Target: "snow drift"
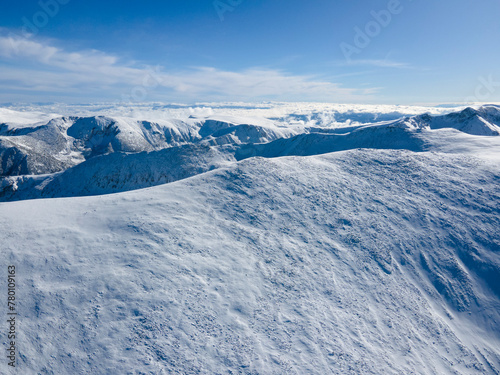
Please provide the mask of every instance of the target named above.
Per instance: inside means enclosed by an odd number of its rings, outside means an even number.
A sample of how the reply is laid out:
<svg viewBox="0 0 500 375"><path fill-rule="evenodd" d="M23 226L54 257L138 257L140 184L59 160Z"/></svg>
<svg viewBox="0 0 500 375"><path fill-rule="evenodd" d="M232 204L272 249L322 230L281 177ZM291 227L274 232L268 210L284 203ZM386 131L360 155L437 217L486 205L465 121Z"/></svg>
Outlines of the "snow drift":
<svg viewBox="0 0 500 375"><path fill-rule="evenodd" d="M0 221L5 262L17 265L21 301L18 368L25 373L129 373L360 374L402 373L435 374L497 374L500 370L500 238L497 230L500 224L500 171L496 163L470 156L385 150L355 150L319 156L270 159L255 158L167 185L115 195L2 203ZM7 372L4 360L0 369Z"/></svg>

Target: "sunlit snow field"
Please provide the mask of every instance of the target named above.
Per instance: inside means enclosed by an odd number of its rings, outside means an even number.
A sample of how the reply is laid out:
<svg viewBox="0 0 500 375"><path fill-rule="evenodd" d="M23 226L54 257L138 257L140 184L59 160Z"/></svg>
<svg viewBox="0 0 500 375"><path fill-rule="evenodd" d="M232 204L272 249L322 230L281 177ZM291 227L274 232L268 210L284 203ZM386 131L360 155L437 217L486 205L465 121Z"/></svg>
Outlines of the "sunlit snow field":
<svg viewBox="0 0 500 375"><path fill-rule="evenodd" d="M207 103L197 106L159 104L129 105L10 105L0 109L0 151L2 178L0 185L0 237L5 264L16 264L18 289L18 374L500 374L500 107L493 105L472 108L262 103ZM12 373L4 360L0 361L0 373Z"/></svg>

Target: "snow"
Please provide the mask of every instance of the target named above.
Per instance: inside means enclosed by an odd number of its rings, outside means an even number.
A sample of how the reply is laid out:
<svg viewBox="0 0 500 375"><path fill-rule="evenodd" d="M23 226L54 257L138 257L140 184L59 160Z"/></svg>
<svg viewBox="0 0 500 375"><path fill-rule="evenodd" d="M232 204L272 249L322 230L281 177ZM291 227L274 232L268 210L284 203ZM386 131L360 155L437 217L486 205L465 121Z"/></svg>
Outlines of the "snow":
<svg viewBox="0 0 500 375"><path fill-rule="evenodd" d="M138 371L146 373L225 373L229 372L268 373L483 373L500 368L498 278L499 173L497 165L478 159L429 153L416 156L408 151L356 151L305 158L251 159L224 169L159 187L122 194L96 197L29 201L0 205L6 260L18 267L23 308L19 367L42 372L70 373L74 369L89 373L124 373Z"/></svg>
<svg viewBox="0 0 500 375"><path fill-rule="evenodd" d="M500 141L496 136L500 134L500 107L491 105L433 116L429 113L366 124L357 122L362 118L368 119L394 116L393 108L387 107L385 113L368 113L366 108L344 111L351 118L342 123L335 121L332 112L301 114L293 114L286 118L275 119L215 114L209 116L193 115L183 119L161 119L153 122L120 116L58 117L43 125L6 130L0 137L1 182L0 201L110 193L145 187L170 182L222 166L225 162L257 156L272 157L295 155L306 156L359 148L390 149L405 149L419 152L432 150L451 153L470 153L472 149L482 146L485 142L492 146ZM191 146L205 156L200 159L190 151ZM484 139L460 136L464 134L479 135ZM295 122L298 117L307 117L307 121Z"/></svg>
<svg viewBox="0 0 500 375"><path fill-rule="evenodd" d="M102 114L133 134L127 142L142 138L138 129L157 128L162 121L186 135L185 143L138 153L113 152L93 157L57 174L8 176L2 182L20 191L18 199L30 198L35 190L57 198L0 203L0 238L5 264L16 264L19 302L18 373L27 374L193 374L500 374L500 136L476 131L497 126L496 108L483 107L472 110L418 115L366 125L361 123L329 126L313 117L314 126L249 116L243 108L240 119L229 111L226 117L213 114L173 119L157 119L154 126L136 118ZM217 131L235 128L251 133L258 130L268 135L262 142L246 141L236 132L218 135ZM204 124L221 126L203 137L198 133ZM0 361L0 373L10 373L6 361ZM6 267L0 270L0 277L5 278ZM245 150L254 153L238 157Z"/></svg>

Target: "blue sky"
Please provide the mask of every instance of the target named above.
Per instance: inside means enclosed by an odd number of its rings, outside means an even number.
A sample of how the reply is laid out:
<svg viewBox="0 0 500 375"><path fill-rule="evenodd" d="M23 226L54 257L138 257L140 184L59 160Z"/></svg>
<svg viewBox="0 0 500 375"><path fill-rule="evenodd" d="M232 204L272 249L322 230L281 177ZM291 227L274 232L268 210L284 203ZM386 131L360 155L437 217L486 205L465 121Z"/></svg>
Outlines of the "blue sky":
<svg viewBox="0 0 500 375"><path fill-rule="evenodd" d="M183 103L215 101L313 101L350 103L427 104L500 101L500 21L500 2L496 0L388 0L315 1L293 0L166 0L160 1L28 0L5 3L0 14L0 102L38 102L157 101Z"/></svg>

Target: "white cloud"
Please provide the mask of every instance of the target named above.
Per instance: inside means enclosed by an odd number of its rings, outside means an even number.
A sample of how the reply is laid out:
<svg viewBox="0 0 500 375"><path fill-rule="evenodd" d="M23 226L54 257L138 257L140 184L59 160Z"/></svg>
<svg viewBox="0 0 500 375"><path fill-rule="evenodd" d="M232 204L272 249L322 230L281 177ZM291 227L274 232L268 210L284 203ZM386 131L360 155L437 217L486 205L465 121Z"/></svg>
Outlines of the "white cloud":
<svg viewBox="0 0 500 375"><path fill-rule="evenodd" d="M343 66L370 66L390 68L399 68L397 69L413 68L410 64L402 62L394 61L386 59L380 60L382 59L362 59L354 60L350 59L350 60L341 61L336 65Z"/></svg>
<svg viewBox="0 0 500 375"><path fill-rule="evenodd" d="M12 35L0 37L0 59L5 63L0 72L0 81L4 89L13 88L19 91L45 92L57 94L65 92L86 97L97 92L102 96L119 98L124 97L149 100L175 98L198 100L256 100L268 98L283 100L358 101L367 99L377 90L344 88L337 84L306 75L291 75L279 70L252 68L237 72L225 71L210 67L199 67L173 73L164 71L160 68L138 67L132 64L121 62L119 58L100 51L92 50L69 52L41 41Z"/></svg>

